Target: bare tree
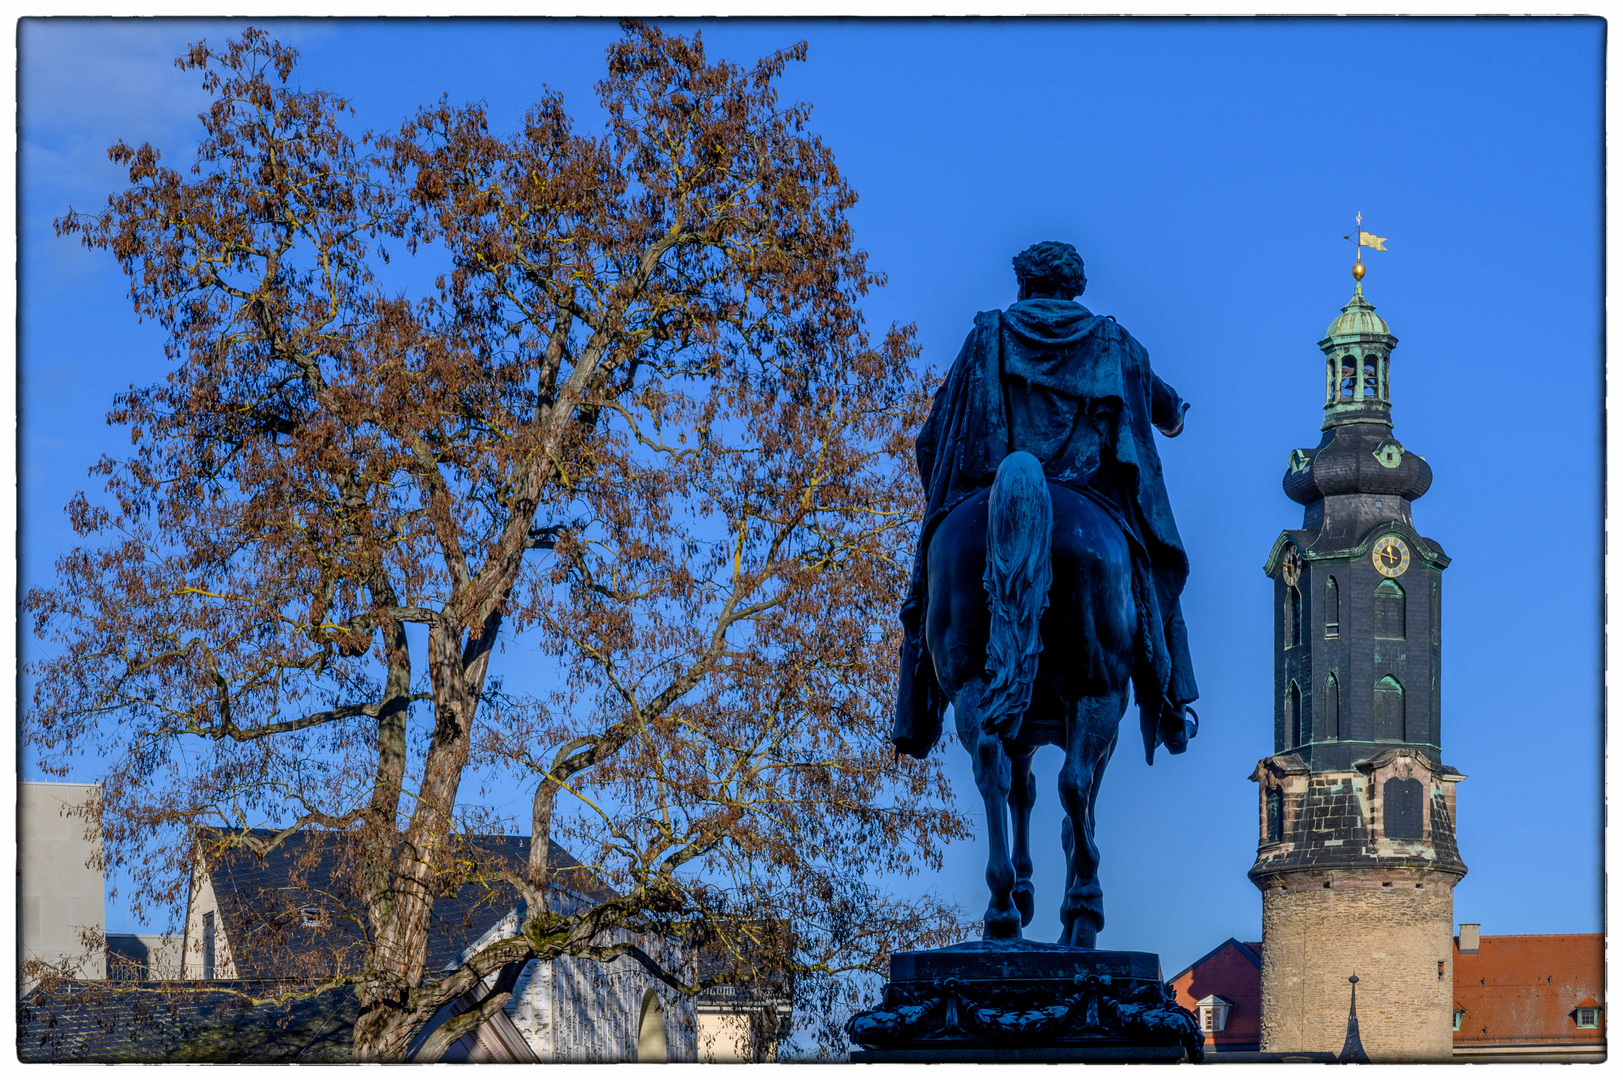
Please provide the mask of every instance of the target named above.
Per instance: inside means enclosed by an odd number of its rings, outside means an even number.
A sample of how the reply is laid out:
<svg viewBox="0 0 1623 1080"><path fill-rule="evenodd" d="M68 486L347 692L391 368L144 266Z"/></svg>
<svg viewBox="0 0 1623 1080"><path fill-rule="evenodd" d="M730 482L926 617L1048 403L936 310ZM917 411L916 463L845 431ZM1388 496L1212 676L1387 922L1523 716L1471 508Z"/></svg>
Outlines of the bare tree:
<svg viewBox="0 0 1623 1080"><path fill-rule="evenodd" d="M858 303L881 280L855 246L846 213L857 199L800 105L780 105L774 84L804 43L745 68L705 58L702 42L627 23L598 86L606 129L583 135L553 93L530 108L514 133L494 134L482 105L437 104L387 134L349 135L344 99L290 82L297 54L258 31L181 57L212 97L191 170L170 169L151 146L111 148L130 180L99 215L68 211L57 230L118 258L137 314L167 331L167 379L119 394L108 421L131 429L131 456L98 464L108 498L75 497L69 511L84 544L58 561L58 583L26 601L46 648L25 730L45 769L63 773L78 754L101 755L105 860L133 876L138 909L175 910L199 842L266 850L313 829L342 846L356 886L364 959L312 975L315 986L355 985L357 1057L396 1061L439 1007L473 989L483 1001L442 1029L452 1039L501 1006L516 969L533 958L630 956L685 992L761 976L749 928L790 922L795 947L771 962L793 973L832 1039L847 974L874 970L891 948L952 935L956 914L935 899L889 895L875 883L939 866L939 844L966 834L937 764L895 763L887 737L900 599L920 507L908 457L930 396L909 326L870 338ZM433 905L472 880L514 890L526 903L518 934L489 942L451 974L424 971ZM566 843L616 895L562 914L550 903L546 843L519 866L468 858L468 837L506 824ZM700 978L635 942L696 934L736 960ZM501 822L468 809L471 776L534 794L528 822ZM490 665L504 647L534 674L532 693L497 686ZM403 289L389 256L447 269L431 288Z"/></svg>

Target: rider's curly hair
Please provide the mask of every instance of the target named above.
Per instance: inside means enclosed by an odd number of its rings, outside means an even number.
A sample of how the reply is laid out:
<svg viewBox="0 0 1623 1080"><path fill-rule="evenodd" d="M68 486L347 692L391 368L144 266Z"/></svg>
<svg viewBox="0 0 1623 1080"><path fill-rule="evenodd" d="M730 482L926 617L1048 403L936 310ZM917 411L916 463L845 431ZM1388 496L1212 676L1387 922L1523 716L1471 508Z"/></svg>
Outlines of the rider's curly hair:
<svg viewBox="0 0 1623 1080"><path fill-rule="evenodd" d="M1013 258L1013 265L1018 281L1030 292L1039 292L1073 298L1082 294L1086 287L1083 260L1072 245L1057 241L1046 241L1031 246Z"/></svg>

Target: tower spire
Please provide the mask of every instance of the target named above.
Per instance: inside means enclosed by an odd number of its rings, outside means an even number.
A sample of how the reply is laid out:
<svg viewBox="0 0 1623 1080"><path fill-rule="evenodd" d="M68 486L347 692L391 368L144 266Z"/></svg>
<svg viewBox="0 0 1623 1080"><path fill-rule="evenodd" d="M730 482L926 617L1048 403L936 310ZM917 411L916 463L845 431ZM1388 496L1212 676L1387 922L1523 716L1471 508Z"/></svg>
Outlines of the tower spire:
<svg viewBox="0 0 1623 1080"><path fill-rule="evenodd" d="M1262 895L1261 1051L1268 1053L1344 1049L1343 1060L1448 1062L1453 1052L1451 949L1454 886L1466 873L1455 836L1457 771L1443 763L1441 704L1441 576L1450 561L1437 542L1417 531L1411 507L1431 486L1431 466L1393 437L1389 361L1398 340L1365 297L1355 294L1319 342L1325 361L1325 408L1318 446L1291 449L1282 482L1286 496L1302 506L1301 526L1281 532L1263 569L1272 583L1273 635L1272 752L1257 765L1259 845L1249 876ZM1355 982L1344 1013L1335 978L1307 985L1302 972L1355 972L1377 953L1398 958ZM1359 1027L1355 997L1361 982L1367 1015L1403 1016L1403 1023ZM1382 241L1361 229L1350 237L1359 252Z"/></svg>
<svg viewBox="0 0 1623 1080"><path fill-rule="evenodd" d="M1337 1059L1338 1064L1370 1064L1361 1042L1356 1011L1356 985L1359 977L1354 974L1348 977L1351 985L1351 999L1344 1045Z"/></svg>

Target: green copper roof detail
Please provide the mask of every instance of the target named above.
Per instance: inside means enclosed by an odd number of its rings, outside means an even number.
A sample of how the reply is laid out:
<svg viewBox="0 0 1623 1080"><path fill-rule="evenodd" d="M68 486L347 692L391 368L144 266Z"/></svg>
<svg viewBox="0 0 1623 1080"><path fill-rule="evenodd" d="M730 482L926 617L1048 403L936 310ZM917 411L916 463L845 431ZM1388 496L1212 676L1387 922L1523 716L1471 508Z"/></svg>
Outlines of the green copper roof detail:
<svg viewBox="0 0 1623 1080"><path fill-rule="evenodd" d="M1369 336L1373 335L1390 336L1388 325L1375 312L1375 307L1364 298L1360 283L1351 300L1341 309L1341 313L1330 325L1326 334L1327 339Z"/></svg>

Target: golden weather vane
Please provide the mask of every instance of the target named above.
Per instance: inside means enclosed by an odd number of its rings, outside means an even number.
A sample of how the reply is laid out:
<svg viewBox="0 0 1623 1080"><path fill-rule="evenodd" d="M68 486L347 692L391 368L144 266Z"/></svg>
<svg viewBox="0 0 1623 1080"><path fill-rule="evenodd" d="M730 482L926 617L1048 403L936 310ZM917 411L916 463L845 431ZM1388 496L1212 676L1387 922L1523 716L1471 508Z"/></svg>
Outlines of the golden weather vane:
<svg viewBox="0 0 1623 1080"><path fill-rule="evenodd" d="M1356 247L1355 264L1352 270L1352 276L1360 283L1366 271L1361 259L1362 247L1367 246L1375 250L1386 251L1384 244L1387 238L1378 236L1362 230L1362 218L1361 211L1356 214L1357 227L1354 232L1342 238L1354 242Z"/></svg>

